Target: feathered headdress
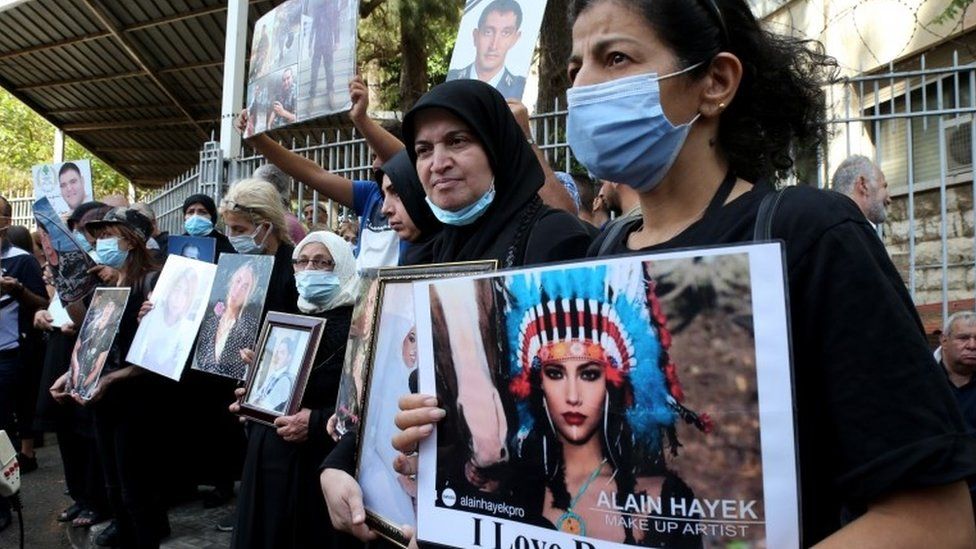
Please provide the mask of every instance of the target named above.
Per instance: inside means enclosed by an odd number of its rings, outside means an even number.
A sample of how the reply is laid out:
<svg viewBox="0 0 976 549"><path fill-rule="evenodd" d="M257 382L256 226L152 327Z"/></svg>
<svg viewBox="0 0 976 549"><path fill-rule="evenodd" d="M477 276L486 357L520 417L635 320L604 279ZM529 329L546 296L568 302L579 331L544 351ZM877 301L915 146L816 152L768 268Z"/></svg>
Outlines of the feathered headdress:
<svg viewBox="0 0 976 549"><path fill-rule="evenodd" d="M667 433L673 453L679 444L674 432L675 420L680 417L704 430L709 428L708 418L698 416L680 404L684 396L675 368L668 355L671 339L652 281L645 276L642 263L628 263L556 270L508 276L504 280L507 337L509 345L510 382L509 388L517 403L520 424L517 436L519 445L532 431L535 421L530 409L531 382L533 371L538 372L544 363L568 358L587 359L604 364L608 385L625 389L623 406L635 443L655 451L661 450L661 433Z"/></svg>

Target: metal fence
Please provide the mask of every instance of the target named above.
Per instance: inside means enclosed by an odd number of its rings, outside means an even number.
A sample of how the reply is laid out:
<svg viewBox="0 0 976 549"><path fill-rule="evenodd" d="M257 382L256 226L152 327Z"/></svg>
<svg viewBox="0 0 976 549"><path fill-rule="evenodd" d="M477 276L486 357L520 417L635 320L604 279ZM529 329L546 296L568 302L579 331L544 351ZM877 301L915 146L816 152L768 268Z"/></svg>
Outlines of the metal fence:
<svg viewBox="0 0 976 549"><path fill-rule="evenodd" d="M976 288L976 242L973 205L975 200L973 161L976 156L976 127L972 124L976 105L976 65L960 63L956 52L946 67L928 67L924 56L919 58L917 68L897 70L891 67L885 73L848 78L829 91L828 103L836 114L829 120L834 136L822 155L825 160L818 171L818 184L824 188L837 163L853 152L872 156L886 176L893 201L882 229L885 243L917 305L939 305L942 321L955 308L972 308L973 293Z"/></svg>
<svg viewBox="0 0 976 549"><path fill-rule="evenodd" d="M880 232L916 303L940 306L943 319L957 303L971 299L976 288L976 243L974 211L973 160L976 156L976 126L972 123L976 106L976 65L960 64L956 55L945 67L927 67L925 57L921 57L917 68L848 78L827 90L831 139L815 157L806 159L811 168L808 183L827 189L834 167L853 151L872 156L887 176L894 202ZM222 163L218 143L206 143L198 166L145 199L156 212L160 230L182 233L182 203L191 193L207 193L218 203L227 183L249 176L266 159L246 149L240 158ZM340 176L355 180L371 180L372 157L366 142L355 130L340 130L301 142L295 141L283 145ZM555 169L572 172L575 164L566 141L566 111L558 105L554 112L537 114L531 120L535 140ZM319 194L304 184L294 183L291 206L298 216L307 205L320 202ZM14 222L32 225L29 197L13 198ZM318 209L313 209L317 224L335 229L338 220L350 213L328 201L328 220L318 219Z"/></svg>

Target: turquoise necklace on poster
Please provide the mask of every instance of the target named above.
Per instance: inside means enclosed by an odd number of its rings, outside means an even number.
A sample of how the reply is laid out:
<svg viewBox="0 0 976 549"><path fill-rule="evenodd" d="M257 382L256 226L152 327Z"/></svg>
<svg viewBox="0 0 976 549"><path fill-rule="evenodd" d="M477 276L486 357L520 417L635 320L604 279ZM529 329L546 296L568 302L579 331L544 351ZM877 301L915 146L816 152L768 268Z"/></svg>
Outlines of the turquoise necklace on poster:
<svg viewBox="0 0 976 549"><path fill-rule="evenodd" d="M586 530L585 522L581 516L573 511L575 506L594 480L595 480L607 461L605 457L598 465L578 491L576 495L571 501L567 509L557 520L556 526L557 530L580 536L586 536Z"/></svg>

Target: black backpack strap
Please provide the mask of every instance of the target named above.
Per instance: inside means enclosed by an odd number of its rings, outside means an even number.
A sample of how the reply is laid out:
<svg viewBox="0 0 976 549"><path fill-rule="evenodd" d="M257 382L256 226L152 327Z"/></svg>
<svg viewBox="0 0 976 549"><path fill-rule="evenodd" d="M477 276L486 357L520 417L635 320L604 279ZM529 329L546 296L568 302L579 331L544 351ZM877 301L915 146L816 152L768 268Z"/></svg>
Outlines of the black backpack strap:
<svg viewBox="0 0 976 549"><path fill-rule="evenodd" d="M628 222L633 221L634 217L630 216L623 216L610 222L609 226L605 229L606 235L601 244L598 251L598 256L602 256L606 255L617 240L628 224Z"/></svg>
<svg viewBox="0 0 976 549"><path fill-rule="evenodd" d="M767 194L763 197L758 210L754 230L753 241L764 241L772 239L772 225L775 212L782 198L789 187L784 188Z"/></svg>

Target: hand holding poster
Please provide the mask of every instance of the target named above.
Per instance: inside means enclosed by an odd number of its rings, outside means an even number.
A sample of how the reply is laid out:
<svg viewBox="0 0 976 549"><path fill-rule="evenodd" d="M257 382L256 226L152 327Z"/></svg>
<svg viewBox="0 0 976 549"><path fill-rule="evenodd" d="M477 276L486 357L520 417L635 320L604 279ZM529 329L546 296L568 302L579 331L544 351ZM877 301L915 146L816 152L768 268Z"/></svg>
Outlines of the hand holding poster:
<svg viewBox="0 0 976 549"><path fill-rule="evenodd" d="M76 160L62 163L36 165L32 167L35 200L47 197L58 216L63 216L71 212L81 204L87 201L93 200L93 191L90 160Z"/></svg>
<svg viewBox="0 0 976 549"><path fill-rule="evenodd" d="M466 0L464 12L446 80L469 79L479 79L492 85L507 99L522 99L527 77L539 34L547 1L542 0Z"/></svg>
<svg viewBox="0 0 976 549"><path fill-rule="evenodd" d="M208 303L206 298L210 293L218 266L170 254L165 264L150 299L154 307L142 318L127 356L126 361L174 380L179 380L194 343Z"/></svg>
<svg viewBox="0 0 976 549"><path fill-rule="evenodd" d="M348 84L355 73L355 62L358 16L358 0L287 0L260 18L255 25L251 48L247 88L245 137L280 127L349 109L350 103Z"/></svg>
<svg viewBox="0 0 976 549"><path fill-rule="evenodd" d="M414 284L422 393L436 393L448 415L421 448L418 496L419 539L452 546L619 548L631 546L665 547L797 547L799 529L790 365L781 248L777 243L602 260L598 262L521 270L501 275Z"/></svg>

